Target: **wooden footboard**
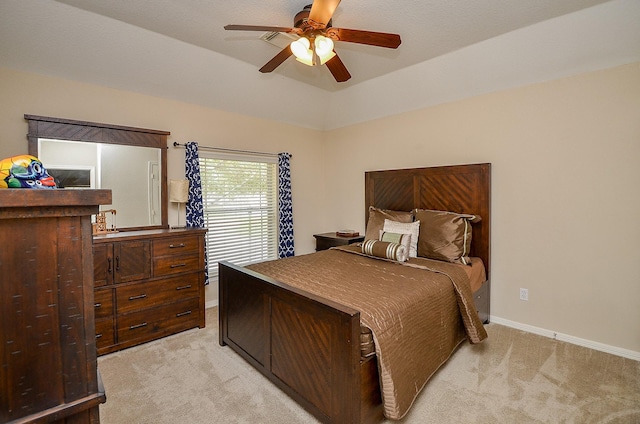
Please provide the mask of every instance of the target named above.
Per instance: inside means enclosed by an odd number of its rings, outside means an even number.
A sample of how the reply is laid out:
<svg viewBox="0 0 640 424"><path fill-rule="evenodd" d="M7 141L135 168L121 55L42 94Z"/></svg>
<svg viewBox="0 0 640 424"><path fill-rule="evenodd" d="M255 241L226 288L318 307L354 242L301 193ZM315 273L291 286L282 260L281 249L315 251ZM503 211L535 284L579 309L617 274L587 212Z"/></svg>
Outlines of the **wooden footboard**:
<svg viewBox="0 0 640 424"><path fill-rule="evenodd" d="M358 311L286 285L255 272L222 261L219 265L220 315L220 345L228 345L303 407L323 422L334 423L356 423L376 421L382 417L380 395L377 378L377 367L375 359L361 364L359 347L360 315Z"/></svg>

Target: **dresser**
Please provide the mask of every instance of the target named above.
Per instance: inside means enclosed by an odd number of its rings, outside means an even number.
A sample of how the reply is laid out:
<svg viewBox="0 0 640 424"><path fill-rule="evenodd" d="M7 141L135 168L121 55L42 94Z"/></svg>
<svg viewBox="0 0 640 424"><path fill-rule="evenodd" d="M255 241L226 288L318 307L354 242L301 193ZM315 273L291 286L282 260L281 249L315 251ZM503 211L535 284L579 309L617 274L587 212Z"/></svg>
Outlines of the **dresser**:
<svg viewBox="0 0 640 424"><path fill-rule="evenodd" d="M111 233L93 237L95 294L94 298L96 341L98 355L105 354L197 327L203 328L205 324L204 296L205 260L204 229L182 229L178 230L152 230Z"/></svg>
<svg viewBox="0 0 640 424"><path fill-rule="evenodd" d="M96 347L94 332L94 300L91 222L91 215L96 213L100 204L111 204L111 190L61 190L1 189L0 195L0 336L0 423L54 422L58 424L99 423L99 404L105 403L105 395L97 370Z"/></svg>

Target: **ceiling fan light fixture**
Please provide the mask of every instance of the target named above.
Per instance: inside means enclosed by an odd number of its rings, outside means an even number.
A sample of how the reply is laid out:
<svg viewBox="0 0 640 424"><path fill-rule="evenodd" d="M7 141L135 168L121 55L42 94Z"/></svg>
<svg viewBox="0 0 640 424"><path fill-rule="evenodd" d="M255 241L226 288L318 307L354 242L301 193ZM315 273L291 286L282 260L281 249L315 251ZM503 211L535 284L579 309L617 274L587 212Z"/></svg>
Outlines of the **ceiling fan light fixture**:
<svg viewBox="0 0 640 424"><path fill-rule="evenodd" d="M293 27L270 26L264 25L224 25L225 30L258 31L269 33L261 38L281 48L280 52L258 70L262 73L268 73L273 71L291 56L295 56L296 60L309 66L327 65L328 69L336 81L340 83L349 80L351 76L345 65L334 50L333 40L396 49L401 43L400 35L396 34L333 27L332 22L333 15L341 0L315 0L312 4L305 6L303 10L295 15ZM275 33L302 38L293 42L284 42L280 44L272 42Z"/></svg>
<svg viewBox="0 0 640 424"><path fill-rule="evenodd" d="M299 40L293 41L290 45L292 53L294 54L297 60L309 66L313 66L313 52L310 48L310 42L306 37L301 37Z"/></svg>
<svg viewBox="0 0 640 424"><path fill-rule="evenodd" d="M325 55L333 51L334 45L333 40L322 35L318 35L315 39L314 43L316 52L320 56Z"/></svg>
<svg viewBox="0 0 640 424"><path fill-rule="evenodd" d="M333 41L329 38L320 35L315 38L314 44L315 46L315 52L320 60L320 64L323 65L337 54L333 51L334 45Z"/></svg>

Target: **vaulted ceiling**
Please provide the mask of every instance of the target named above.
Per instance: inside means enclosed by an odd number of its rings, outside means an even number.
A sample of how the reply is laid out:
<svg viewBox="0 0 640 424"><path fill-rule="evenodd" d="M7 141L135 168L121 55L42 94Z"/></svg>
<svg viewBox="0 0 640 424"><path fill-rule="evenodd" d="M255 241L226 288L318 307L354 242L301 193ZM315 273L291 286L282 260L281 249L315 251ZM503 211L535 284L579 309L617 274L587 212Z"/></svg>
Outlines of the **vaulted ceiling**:
<svg viewBox="0 0 640 424"><path fill-rule="evenodd" d="M326 67L307 67L291 58L270 74L260 74L257 70L282 48L260 39L261 32L224 31L225 24L292 26L293 16L312 0L291 1L237 0L231 1L177 0L142 0L120 1L88 0L8 0L0 2L0 66L41 73L181 100L313 128L333 128L462 96L460 82L471 87L470 95L502 87L481 87L477 79L499 66L499 74L519 75L510 84L528 83L525 73L531 73L533 82L581 70L637 60L638 31L633 29L640 16L639 2L632 0L493 0L419 1L343 0L334 14L333 26L396 33L402 36L402 44L395 50L337 41L336 50L353 77L346 83L336 83ZM576 53L575 43L580 44L579 58L570 57L572 70L557 61ZM611 54L612 42L622 51ZM550 69L554 66L564 66L563 70ZM527 71L518 68L527 65Z"/></svg>

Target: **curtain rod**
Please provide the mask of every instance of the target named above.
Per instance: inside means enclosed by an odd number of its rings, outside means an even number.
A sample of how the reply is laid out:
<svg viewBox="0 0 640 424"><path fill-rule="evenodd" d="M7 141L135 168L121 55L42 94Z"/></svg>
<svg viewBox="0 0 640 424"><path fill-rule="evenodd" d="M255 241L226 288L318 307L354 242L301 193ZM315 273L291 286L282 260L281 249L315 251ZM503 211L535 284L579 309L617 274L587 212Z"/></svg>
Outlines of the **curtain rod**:
<svg viewBox="0 0 640 424"><path fill-rule="evenodd" d="M199 146L198 149L209 150L231 153L245 153L265 156L276 157L279 155L275 153L258 152L254 151L242 150L231 149L225 148L211 147L203 146ZM176 147L180 146L185 148L186 144L181 144L177 142L173 142L173 146Z"/></svg>

